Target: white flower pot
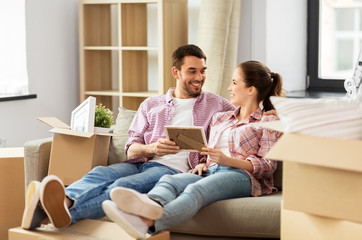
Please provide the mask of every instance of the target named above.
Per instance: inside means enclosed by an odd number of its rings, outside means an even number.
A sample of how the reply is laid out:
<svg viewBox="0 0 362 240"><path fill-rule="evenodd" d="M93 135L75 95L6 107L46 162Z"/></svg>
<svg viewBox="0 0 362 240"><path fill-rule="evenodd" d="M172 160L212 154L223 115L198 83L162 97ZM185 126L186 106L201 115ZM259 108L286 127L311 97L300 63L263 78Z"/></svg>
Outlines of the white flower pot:
<svg viewBox="0 0 362 240"><path fill-rule="evenodd" d="M96 127L94 127L94 133L98 134L97 133L103 134L104 133L109 133L110 129L111 128Z"/></svg>

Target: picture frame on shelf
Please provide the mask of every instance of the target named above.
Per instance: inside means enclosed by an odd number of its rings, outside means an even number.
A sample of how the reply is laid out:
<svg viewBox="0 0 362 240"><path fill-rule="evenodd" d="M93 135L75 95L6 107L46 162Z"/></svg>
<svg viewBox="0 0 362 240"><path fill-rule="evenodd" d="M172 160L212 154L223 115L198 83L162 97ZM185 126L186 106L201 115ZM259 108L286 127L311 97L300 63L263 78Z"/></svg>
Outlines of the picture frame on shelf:
<svg viewBox="0 0 362 240"><path fill-rule="evenodd" d="M71 130L79 131L84 132L94 132L95 107L96 103L96 98L90 96L84 101L76 108L72 111L71 116Z"/></svg>

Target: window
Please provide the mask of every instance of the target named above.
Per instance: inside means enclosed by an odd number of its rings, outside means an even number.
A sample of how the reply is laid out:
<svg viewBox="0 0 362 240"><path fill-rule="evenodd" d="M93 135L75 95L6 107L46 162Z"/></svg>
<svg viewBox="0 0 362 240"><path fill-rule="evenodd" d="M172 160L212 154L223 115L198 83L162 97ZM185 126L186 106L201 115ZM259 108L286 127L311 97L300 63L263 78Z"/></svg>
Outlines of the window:
<svg viewBox="0 0 362 240"><path fill-rule="evenodd" d="M1 28L0 37L0 98L4 99L14 96L29 95L28 86L28 79L26 65L26 60L25 15L25 0L12 0L10 1L2 1L0 11L0 30Z"/></svg>
<svg viewBox="0 0 362 240"><path fill-rule="evenodd" d="M337 91L345 91L343 84L345 79L352 77L354 68L356 63L362 42L362 1L356 0L308 0L308 62L309 90Z"/></svg>

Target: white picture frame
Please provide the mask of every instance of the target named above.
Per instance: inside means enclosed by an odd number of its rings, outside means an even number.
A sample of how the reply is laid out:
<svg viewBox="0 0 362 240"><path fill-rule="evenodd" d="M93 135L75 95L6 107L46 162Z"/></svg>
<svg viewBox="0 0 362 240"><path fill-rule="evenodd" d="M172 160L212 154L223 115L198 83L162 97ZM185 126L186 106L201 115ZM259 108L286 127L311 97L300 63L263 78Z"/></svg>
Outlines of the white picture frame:
<svg viewBox="0 0 362 240"><path fill-rule="evenodd" d="M71 130L79 131L84 132L89 132L93 133L94 131L95 110L96 102L96 98L90 96L84 101L76 108L72 111L71 116Z"/></svg>

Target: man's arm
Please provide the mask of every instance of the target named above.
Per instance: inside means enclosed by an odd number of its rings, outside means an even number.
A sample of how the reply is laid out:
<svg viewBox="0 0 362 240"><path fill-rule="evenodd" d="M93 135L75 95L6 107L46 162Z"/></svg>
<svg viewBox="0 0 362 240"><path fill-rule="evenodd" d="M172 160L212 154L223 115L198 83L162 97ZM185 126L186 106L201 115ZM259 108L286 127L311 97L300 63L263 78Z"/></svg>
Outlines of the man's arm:
<svg viewBox="0 0 362 240"><path fill-rule="evenodd" d="M134 143L130 145L128 149L127 154L128 159L138 158L141 157L150 158L156 156L154 155L161 156L169 154L175 154L179 152L181 152L180 151L179 147L175 144L175 142L165 139L158 139L156 142L149 144Z"/></svg>
<svg viewBox="0 0 362 240"><path fill-rule="evenodd" d="M231 104L231 102L224 98L223 99L223 110L221 111L225 112L229 111L233 111L237 108L235 106Z"/></svg>

